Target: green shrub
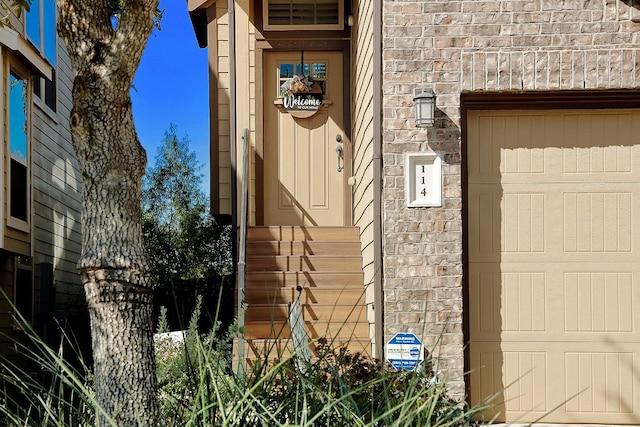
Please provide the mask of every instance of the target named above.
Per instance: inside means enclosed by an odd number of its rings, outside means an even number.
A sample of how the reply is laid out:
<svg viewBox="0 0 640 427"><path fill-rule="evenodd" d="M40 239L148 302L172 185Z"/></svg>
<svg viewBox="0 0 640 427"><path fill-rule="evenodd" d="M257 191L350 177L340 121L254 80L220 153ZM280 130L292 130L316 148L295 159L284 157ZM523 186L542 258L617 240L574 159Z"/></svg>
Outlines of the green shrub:
<svg viewBox="0 0 640 427"><path fill-rule="evenodd" d="M314 343L316 357L301 370L294 356L285 357L273 363L268 360L268 349L249 367L234 370L231 355L232 333L221 336L215 330L206 336L198 335L195 326L196 312L190 326L178 343L166 337L157 343L157 354L160 402L163 414L170 423L203 426L269 426L286 425L309 426L467 426L472 424L472 417L480 412L482 408L471 408L448 397L446 391L446 381L437 377L429 360L424 362L423 368L417 372L395 371L393 367L359 353L352 353L342 347L335 348L328 340L323 338Z"/></svg>
<svg viewBox="0 0 640 427"><path fill-rule="evenodd" d="M419 372L399 372L377 360L334 346L324 338L314 343L316 356L309 364L299 367L292 355L271 363L265 354L245 369L237 369L232 360L233 333L222 334L216 328L206 335L197 333L198 305L188 330L177 336L166 332L166 323L161 320L156 341L156 353L159 401L162 425L171 426L354 426L468 426L473 424L472 419L482 408L471 408L446 396L446 378L437 378L429 360ZM44 382L34 380L29 373L13 364L6 364L1 374L3 387L0 391L0 413L5 417L5 424L31 426L93 426L94 411L100 411L93 397L90 371L87 365L72 367L65 359L64 354L47 347L32 330L26 329L32 343L19 349L28 359L39 366L47 378Z"/></svg>

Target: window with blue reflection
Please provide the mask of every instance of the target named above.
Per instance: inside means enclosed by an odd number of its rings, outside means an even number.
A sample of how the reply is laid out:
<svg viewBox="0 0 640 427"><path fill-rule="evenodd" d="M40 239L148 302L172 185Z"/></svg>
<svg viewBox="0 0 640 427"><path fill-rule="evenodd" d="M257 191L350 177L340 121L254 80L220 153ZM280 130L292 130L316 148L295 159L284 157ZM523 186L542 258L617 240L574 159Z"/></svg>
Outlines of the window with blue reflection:
<svg viewBox="0 0 640 427"><path fill-rule="evenodd" d="M26 19L26 30L28 39L34 44L36 48L40 50L41 48L40 5L40 0L32 0L30 4L29 10L26 14L25 21Z"/></svg>
<svg viewBox="0 0 640 427"><path fill-rule="evenodd" d="M10 155L9 178L9 212L11 217L27 222L28 218L28 130L28 108L27 81L11 71L9 81L9 149Z"/></svg>
<svg viewBox="0 0 640 427"><path fill-rule="evenodd" d="M308 78L320 87L322 93L326 95L326 87L327 67L327 63L305 63L304 65L300 63L282 63L279 67L279 89L278 96L282 98L287 95L290 85L289 80L295 75Z"/></svg>
<svg viewBox="0 0 640 427"><path fill-rule="evenodd" d="M322 78L322 79L326 78L326 64L324 63L314 63L312 67L312 74L311 76L315 78Z"/></svg>
<svg viewBox="0 0 640 427"><path fill-rule="evenodd" d="M56 47L57 43L56 32L56 5L55 0L43 0L43 14L44 56L54 67L56 64Z"/></svg>
<svg viewBox="0 0 640 427"><path fill-rule="evenodd" d="M283 78L288 78L293 77L293 64L281 64L280 67L280 77Z"/></svg>
<svg viewBox="0 0 640 427"><path fill-rule="evenodd" d="M56 28L56 0L32 0L28 11L25 18L26 30L28 40L34 45L49 62L51 65L56 66L56 60L57 37Z"/></svg>
<svg viewBox="0 0 640 427"><path fill-rule="evenodd" d="M299 74L303 74L305 76L309 76L310 74L309 70L310 70L309 64L304 64L304 66L303 66L300 64L296 64L296 74L301 75Z"/></svg>
<svg viewBox="0 0 640 427"><path fill-rule="evenodd" d="M10 142L9 140L10 153L13 158L23 163L27 164L27 149L28 145L27 136L27 106L27 82L12 72L11 71L10 78L9 115L10 131Z"/></svg>

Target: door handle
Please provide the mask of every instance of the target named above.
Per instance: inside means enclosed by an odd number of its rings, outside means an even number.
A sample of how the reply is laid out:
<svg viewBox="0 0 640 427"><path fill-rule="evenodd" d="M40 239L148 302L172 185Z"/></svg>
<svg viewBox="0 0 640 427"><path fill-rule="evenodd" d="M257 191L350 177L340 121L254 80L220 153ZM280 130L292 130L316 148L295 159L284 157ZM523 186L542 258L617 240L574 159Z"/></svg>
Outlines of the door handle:
<svg viewBox="0 0 640 427"><path fill-rule="evenodd" d="M335 150L337 154L338 158L338 163L337 170L338 172L342 172L343 168L342 163L341 163L343 159L342 152L343 154L343 148L341 144L339 142L336 146Z"/></svg>

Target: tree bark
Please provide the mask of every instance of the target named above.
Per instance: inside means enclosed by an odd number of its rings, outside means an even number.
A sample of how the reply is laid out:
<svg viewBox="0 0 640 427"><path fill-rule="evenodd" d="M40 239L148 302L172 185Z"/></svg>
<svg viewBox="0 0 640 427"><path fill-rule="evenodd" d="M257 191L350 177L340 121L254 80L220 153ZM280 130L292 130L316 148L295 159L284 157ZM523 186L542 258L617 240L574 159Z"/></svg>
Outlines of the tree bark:
<svg viewBox="0 0 640 427"><path fill-rule="evenodd" d="M114 2L107 0L59 0L59 33L65 42L74 72L73 106L69 120L73 144L83 178L82 255L77 265L84 285L91 323L96 398L99 406L96 415L96 426L110 425L112 419L119 426L157 426L156 376L153 346L153 312L152 297L155 280L144 250L141 226L141 181L146 165L146 154L139 142L134 125L129 91L145 45L153 27L158 0L123 0L116 21L112 20Z"/></svg>

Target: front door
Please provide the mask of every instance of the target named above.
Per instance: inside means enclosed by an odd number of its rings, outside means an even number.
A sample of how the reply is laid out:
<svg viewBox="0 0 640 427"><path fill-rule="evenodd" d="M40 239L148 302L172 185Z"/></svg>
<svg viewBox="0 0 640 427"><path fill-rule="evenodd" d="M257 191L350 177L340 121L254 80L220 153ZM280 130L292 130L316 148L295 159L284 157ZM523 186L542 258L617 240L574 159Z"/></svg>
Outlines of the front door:
<svg viewBox="0 0 640 427"><path fill-rule="evenodd" d="M344 131L343 102L344 91L343 72L343 58L341 52L299 52L265 52L264 61L264 224L270 225L339 226L348 225L349 217L346 213L347 200L346 179L350 152ZM294 111L285 98L299 85L305 91L304 84L310 92L322 93L321 105L317 111Z"/></svg>

